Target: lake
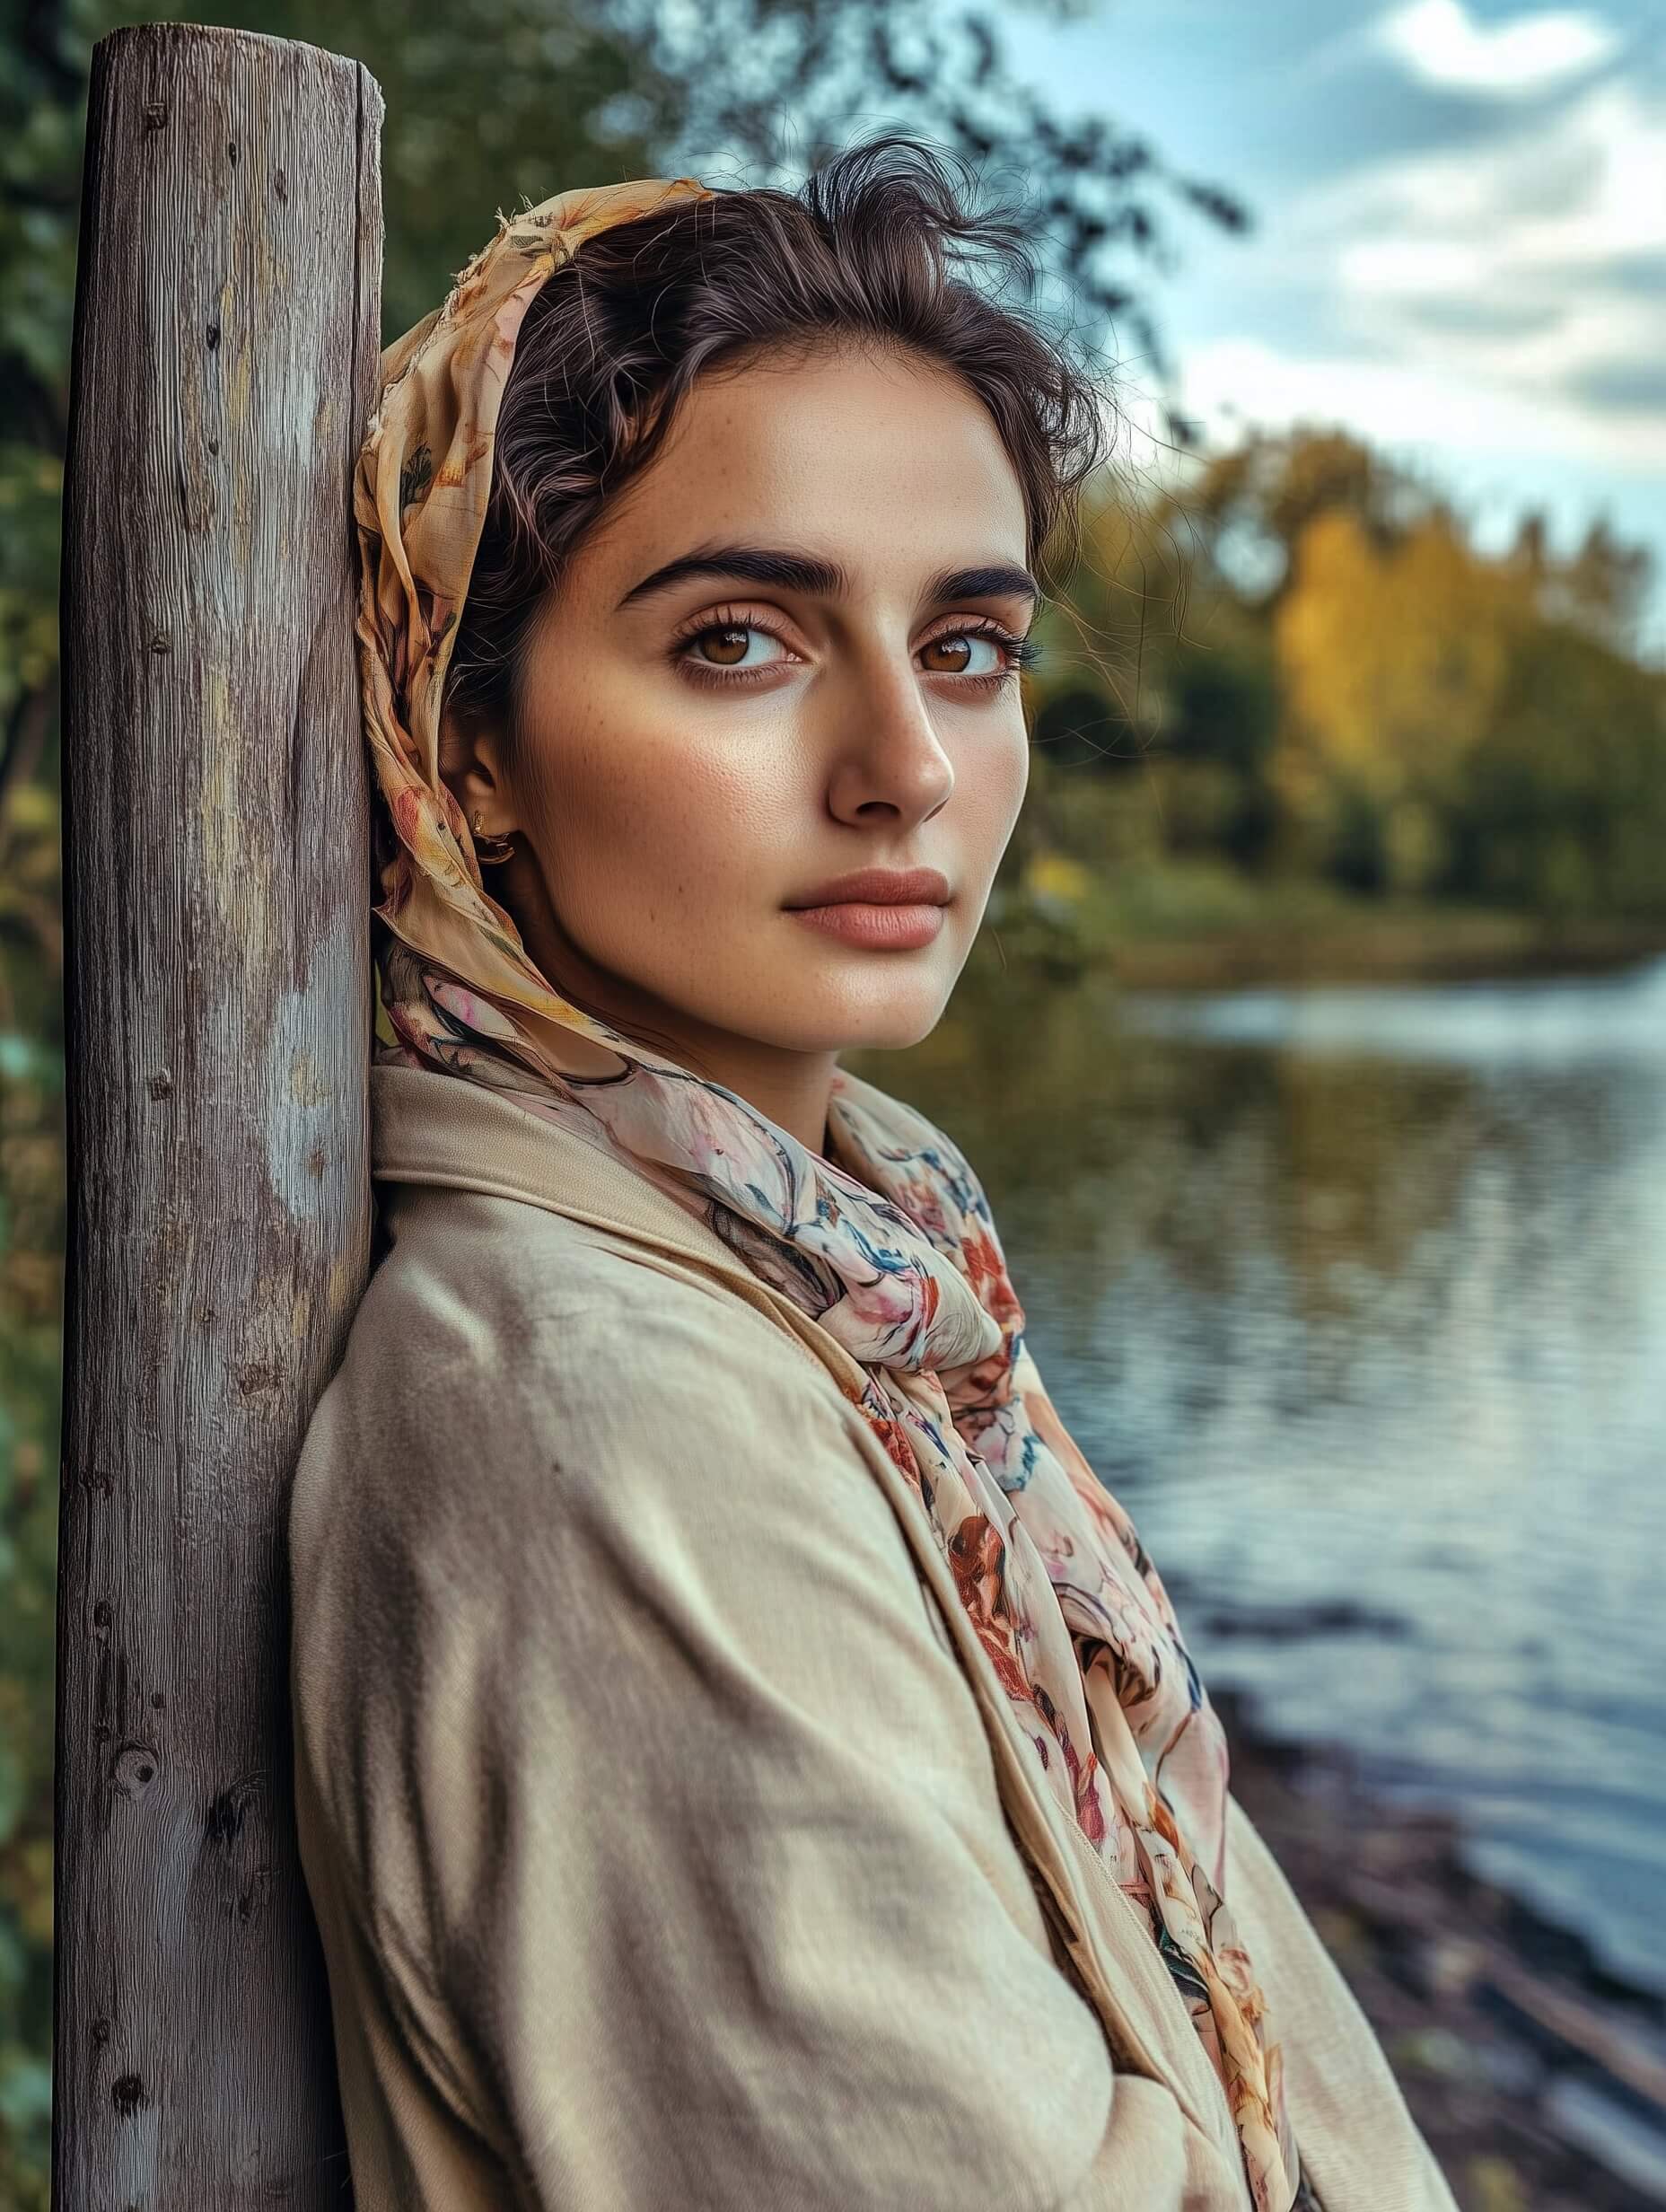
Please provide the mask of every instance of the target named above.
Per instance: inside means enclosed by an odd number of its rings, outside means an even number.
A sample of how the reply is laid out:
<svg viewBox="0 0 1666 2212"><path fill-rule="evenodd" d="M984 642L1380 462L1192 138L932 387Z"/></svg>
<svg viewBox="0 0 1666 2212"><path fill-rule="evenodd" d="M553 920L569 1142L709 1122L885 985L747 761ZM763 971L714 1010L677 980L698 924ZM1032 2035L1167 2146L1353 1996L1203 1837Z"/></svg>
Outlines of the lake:
<svg viewBox="0 0 1666 2212"><path fill-rule="evenodd" d="M1066 1423L1130 1512L1170 1585L1205 1680L1250 1691L1272 1735L1348 1741L1385 1793L1456 1812L1478 1868L1582 1935L1617 1973L1666 1988L1666 959L1613 975L1501 983L1247 990L1212 996L1121 994L1101 980L1015 993L969 976L933 1039L908 1054L851 1056L850 1066L916 1102L958 1138L988 1186L1036 1356Z"/></svg>

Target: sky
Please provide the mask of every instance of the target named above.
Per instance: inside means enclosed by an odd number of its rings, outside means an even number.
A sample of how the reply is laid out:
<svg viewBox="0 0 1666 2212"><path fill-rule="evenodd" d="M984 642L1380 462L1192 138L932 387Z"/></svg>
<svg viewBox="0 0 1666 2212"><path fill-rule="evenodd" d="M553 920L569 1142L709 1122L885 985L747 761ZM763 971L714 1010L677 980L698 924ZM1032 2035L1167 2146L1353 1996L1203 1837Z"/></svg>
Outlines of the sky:
<svg viewBox="0 0 1666 2212"><path fill-rule="evenodd" d="M1234 239L1175 203L1169 226L1181 265L1153 288L1152 301L1179 372L1181 405L1214 443L1231 443L1245 426L1321 422L1348 426L1434 475L1470 514L1483 543L1502 543L1528 506L1545 510L1553 542L1568 550L1597 514L1657 553L1645 646L1666 657L1666 0L1597 0L1591 5L1539 5L1532 0L1105 0L1069 22L1006 0L1008 65L1043 86L1057 113L1101 112L1146 138L1171 169L1225 186L1251 207L1252 233ZM1133 421L1152 424L1154 381L1129 342L1118 377Z"/></svg>

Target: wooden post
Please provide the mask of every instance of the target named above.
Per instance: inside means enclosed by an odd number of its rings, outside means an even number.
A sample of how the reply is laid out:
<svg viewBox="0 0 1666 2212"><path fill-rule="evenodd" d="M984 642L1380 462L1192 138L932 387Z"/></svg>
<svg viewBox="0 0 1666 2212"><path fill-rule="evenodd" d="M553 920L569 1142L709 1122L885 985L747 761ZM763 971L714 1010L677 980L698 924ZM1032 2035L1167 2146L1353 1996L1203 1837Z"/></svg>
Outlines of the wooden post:
<svg viewBox="0 0 1666 2212"><path fill-rule="evenodd" d="M62 578L68 1174L57 1770L54 2201L58 2212L211 2212L349 2203L323 1964L293 1835L285 1513L300 1439L339 1352L368 1268L369 798L354 652L351 471L374 395L381 338L380 89L358 63L297 42L157 22L107 35L92 52L75 331Z"/></svg>

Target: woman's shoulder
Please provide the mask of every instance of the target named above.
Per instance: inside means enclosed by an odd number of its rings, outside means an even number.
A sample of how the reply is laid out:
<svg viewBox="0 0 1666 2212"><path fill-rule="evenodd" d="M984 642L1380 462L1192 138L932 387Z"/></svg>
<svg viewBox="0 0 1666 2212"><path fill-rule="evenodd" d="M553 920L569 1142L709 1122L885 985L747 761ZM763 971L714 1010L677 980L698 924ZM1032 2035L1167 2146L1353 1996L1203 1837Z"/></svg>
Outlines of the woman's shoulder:
<svg viewBox="0 0 1666 2212"><path fill-rule="evenodd" d="M617 1516L697 1495L706 1477L739 1498L750 1469L762 1485L780 1461L859 1472L866 1426L835 1379L795 1334L719 1281L604 1230L511 1198L452 1190L408 1212L359 1302L341 1362L315 1409L297 1464L290 1513L291 1551L297 1563L351 1533L364 1557L465 1540L475 1561L550 1511Z"/></svg>
<svg viewBox="0 0 1666 2212"><path fill-rule="evenodd" d="M651 1295L651 1270L641 1263L657 1254L624 1227L566 1214L505 1192L436 1183L402 1183L381 1187L386 1248L369 1281L364 1298L443 1309L460 1298L473 1310L530 1311L583 1294L587 1301L630 1301L636 1295Z"/></svg>
<svg viewBox="0 0 1666 2212"><path fill-rule="evenodd" d="M381 1392L395 1377L416 1382L448 1372L511 1390L525 1378L568 1408L628 1384L639 1397L653 1393L659 1374L692 1356L727 1366L779 1365L811 1387L831 1381L797 1337L709 1268L620 1230L491 1192L434 1186L401 1194L391 1246L372 1277L353 1322L342 1365Z"/></svg>
<svg viewBox="0 0 1666 2212"><path fill-rule="evenodd" d="M887 1681L923 1678L975 1749L982 1724L876 1465L885 1455L862 1413L799 1340L741 1298L638 1265L613 1244L533 1222L523 1206L526 1244L506 1267L501 1233L485 1233L471 1259L464 1221L442 1261L436 1236L396 1244L370 1282L342 1364L321 1398L299 1458L289 1513L293 1682L300 1736L340 1836L352 1835L354 1776L425 1713L454 1725L456 1701L521 1709L535 1645L547 1714L585 1682L606 1639L624 1638L641 1681L697 1647L717 1677L771 1678L788 1646L812 1677L863 1624ZM824 1682L817 1693L849 1721L872 1704L872 1682L847 1704ZM391 1781L371 1793L385 1807L399 1797Z"/></svg>

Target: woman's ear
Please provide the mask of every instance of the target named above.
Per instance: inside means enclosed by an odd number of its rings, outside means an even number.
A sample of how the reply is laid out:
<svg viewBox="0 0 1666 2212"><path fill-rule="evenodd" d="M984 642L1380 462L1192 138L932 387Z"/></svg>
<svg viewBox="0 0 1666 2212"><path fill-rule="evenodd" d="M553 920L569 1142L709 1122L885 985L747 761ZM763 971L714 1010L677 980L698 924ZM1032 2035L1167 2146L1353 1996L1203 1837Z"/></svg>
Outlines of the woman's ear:
<svg viewBox="0 0 1666 2212"><path fill-rule="evenodd" d="M442 707L439 738L439 772L469 823L478 842L497 842L516 827L504 775L501 734L490 717L447 704Z"/></svg>

